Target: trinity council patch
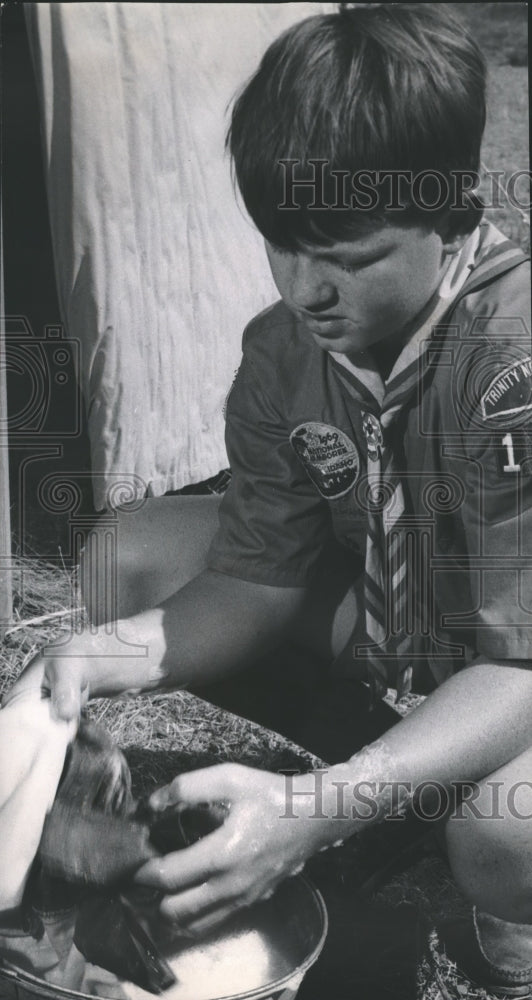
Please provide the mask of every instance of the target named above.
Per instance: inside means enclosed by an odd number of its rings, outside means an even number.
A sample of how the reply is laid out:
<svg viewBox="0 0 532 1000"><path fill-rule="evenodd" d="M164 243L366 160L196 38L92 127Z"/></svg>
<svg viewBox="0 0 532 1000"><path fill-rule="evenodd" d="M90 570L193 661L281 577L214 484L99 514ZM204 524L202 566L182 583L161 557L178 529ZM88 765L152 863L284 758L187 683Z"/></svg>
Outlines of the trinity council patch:
<svg viewBox="0 0 532 1000"><path fill-rule="evenodd" d="M532 409L532 356L529 356L503 369L491 382L481 398L481 408L483 419L488 420L498 417L514 415Z"/></svg>
<svg viewBox="0 0 532 1000"><path fill-rule="evenodd" d="M317 422L308 422L300 425L293 430L290 436L290 442L297 456L304 466L307 473L321 495L328 500L338 499L350 491L356 483L360 469L360 460L356 446L344 432L333 426Z"/></svg>

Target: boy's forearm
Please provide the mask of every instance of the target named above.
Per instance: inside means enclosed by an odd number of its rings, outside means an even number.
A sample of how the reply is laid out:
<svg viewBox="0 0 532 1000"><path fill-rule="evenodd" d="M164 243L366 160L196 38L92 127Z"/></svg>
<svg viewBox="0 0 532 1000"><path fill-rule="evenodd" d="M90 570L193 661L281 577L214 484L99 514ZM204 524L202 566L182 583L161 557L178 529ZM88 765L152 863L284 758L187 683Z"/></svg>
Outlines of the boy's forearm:
<svg viewBox="0 0 532 1000"><path fill-rule="evenodd" d="M455 780L481 780L528 748L532 743L532 664L528 661L490 661L482 655L469 667L456 674L430 695L420 707L385 735L386 745L397 761L397 766L415 783L433 779L445 784Z"/></svg>
<svg viewBox="0 0 532 1000"><path fill-rule="evenodd" d="M106 696L131 691L162 690L213 681L253 661L277 643L299 608L304 591L299 588L278 588L255 584L206 570L158 607L126 619L89 629L61 647L49 647L46 656L85 657L88 663L91 696Z"/></svg>
<svg viewBox="0 0 532 1000"><path fill-rule="evenodd" d="M318 837L318 825L323 831L323 847L352 835L372 823L378 822L412 799L426 781L440 788L450 788L453 783L481 781L532 745L532 670L527 662L491 663L479 658L472 666L453 677L430 695L416 711L402 720L377 741L344 763L337 765L318 775L309 774L287 779L286 789L288 808L301 818L313 819Z"/></svg>

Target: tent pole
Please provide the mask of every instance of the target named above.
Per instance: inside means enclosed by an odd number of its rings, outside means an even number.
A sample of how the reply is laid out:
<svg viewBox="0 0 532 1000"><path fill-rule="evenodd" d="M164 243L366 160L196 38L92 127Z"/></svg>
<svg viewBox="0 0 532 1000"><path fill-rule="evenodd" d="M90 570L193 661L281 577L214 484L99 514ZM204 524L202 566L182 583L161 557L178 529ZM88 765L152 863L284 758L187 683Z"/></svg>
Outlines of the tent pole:
<svg viewBox="0 0 532 1000"><path fill-rule="evenodd" d="M2 215L0 202L0 637L2 636L5 626L11 622L13 609L11 537L10 506L8 416L6 374L6 351L4 299L3 236Z"/></svg>

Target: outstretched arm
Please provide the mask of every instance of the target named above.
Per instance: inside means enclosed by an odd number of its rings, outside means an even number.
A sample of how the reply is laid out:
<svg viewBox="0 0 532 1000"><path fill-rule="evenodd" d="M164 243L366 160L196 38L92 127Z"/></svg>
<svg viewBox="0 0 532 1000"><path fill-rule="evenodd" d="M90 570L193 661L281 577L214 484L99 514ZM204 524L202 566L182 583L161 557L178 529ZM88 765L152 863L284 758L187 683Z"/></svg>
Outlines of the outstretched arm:
<svg viewBox="0 0 532 1000"><path fill-rule="evenodd" d="M525 663L489 663L481 659L440 686L418 709L385 734L379 741L343 763L324 771L287 778L228 763L184 775L154 795L153 804L159 809L171 804L223 800L231 807L225 825L185 851L149 861L138 873L137 879L164 892L163 911L180 925L201 934L235 910L269 893L279 881L298 870L313 853L352 836L370 823L381 821L397 804L416 793L423 782L433 782L446 789L453 782L481 780L532 745L532 673Z"/></svg>
<svg viewBox="0 0 532 1000"><path fill-rule="evenodd" d="M90 627L80 635L73 635L66 644L48 647L33 661L5 698L5 703L25 686L43 685L51 691L55 711L59 718L70 719L78 715L81 707L89 697L177 688L191 683L202 684L224 676L258 658L280 641L302 605L305 588L281 588L252 583L207 569L158 607L120 621L95 628Z"/></svg>

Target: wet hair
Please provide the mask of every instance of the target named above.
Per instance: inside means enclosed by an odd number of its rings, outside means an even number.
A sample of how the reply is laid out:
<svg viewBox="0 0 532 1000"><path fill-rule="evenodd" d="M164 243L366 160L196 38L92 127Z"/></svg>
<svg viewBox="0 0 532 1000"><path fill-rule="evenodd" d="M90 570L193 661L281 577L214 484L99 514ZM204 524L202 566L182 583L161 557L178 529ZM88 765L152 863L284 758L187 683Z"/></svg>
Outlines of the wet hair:
<svg viewBox="0 0 532 1000"><path fill-rule="evenodd" d="M311 16L287 30L270 45L256 71L234 103L227 139L236 180L249 214L264 237L274 245L290 249L306 244L328 244L352 238L362 229L383 221L443 224L446 238L473 231L482 216L482 204L473 193L464 193L478 173L481 141L485 123L485 65L481 52L460 23L439 3L340 5L339 13ZM398 200L391 199L390 179L382 171L405 171ZM353 203L353 177L359 190ZM416 197L415 179L423 178ZM456 186L465 172L461 194ZM300 180L315 180L305 187Z"/></svg>

